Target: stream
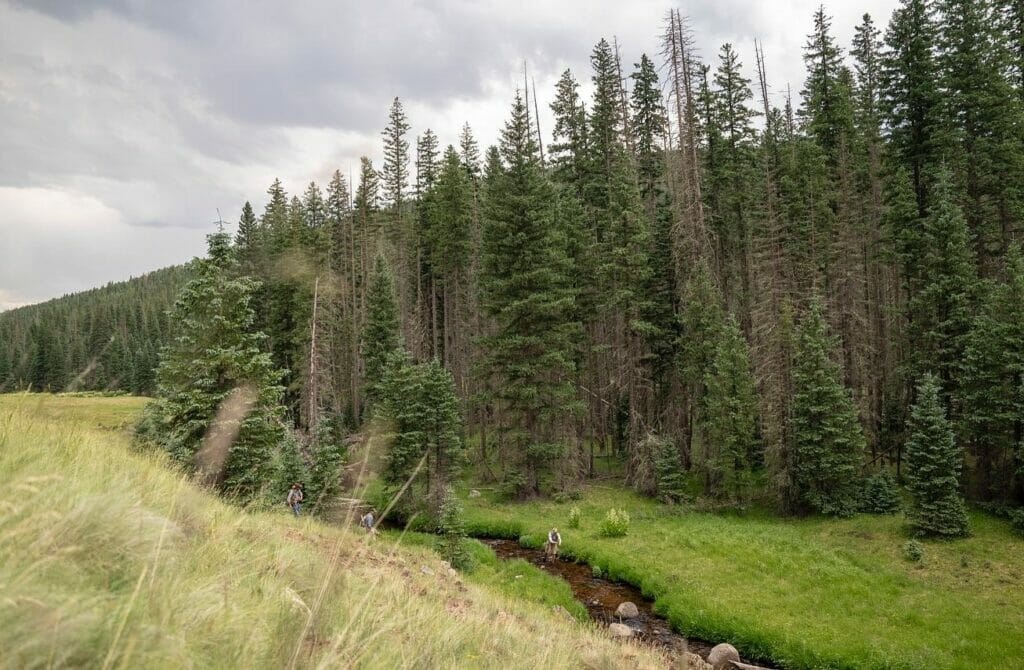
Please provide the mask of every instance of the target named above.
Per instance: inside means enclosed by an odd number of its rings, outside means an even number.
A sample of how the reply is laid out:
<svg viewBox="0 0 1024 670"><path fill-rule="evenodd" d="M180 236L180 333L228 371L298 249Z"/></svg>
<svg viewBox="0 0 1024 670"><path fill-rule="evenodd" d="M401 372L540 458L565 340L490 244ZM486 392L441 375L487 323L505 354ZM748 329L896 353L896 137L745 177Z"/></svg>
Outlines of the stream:
<svg viewBox="0 0 1024 670"><path fill-rule="evenodd" d="M502 539L479 539L493 550L500 559L522 559L568 582L576 599L585 606L593 620L606 624L621 622L633 629L636 638L667 650L674 656L688 651L706 659L714 644L704 640L686 637L674 631L668 621L653 612L651 601L643 596L640 590L630 585L595 577L589 565L563 559L546 563L543 550L522 547L516 540ZM634 603L638 607L639 617L622 620L614 614L618 606L627 601Z"/></svg>

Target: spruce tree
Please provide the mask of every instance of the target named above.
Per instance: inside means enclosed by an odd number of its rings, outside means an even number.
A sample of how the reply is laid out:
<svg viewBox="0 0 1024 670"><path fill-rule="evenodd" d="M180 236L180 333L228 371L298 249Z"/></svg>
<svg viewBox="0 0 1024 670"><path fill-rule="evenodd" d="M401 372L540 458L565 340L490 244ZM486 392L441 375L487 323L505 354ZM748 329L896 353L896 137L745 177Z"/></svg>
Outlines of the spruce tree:
<svg viewBox="0 0 1024 670"><path fill-rule="evenodd" d="M919 534L955 537L968 535L969 524L959 482L963 455L955 440L953 431L941 402L939 384L935 377L926 374L917 388L917 401L911 410L910 435L906 445L906 471L907 486L912 502L906 515Z"/></svg>
<svg viewBox="0 0 1024 670"><path fill-rule="evenodd" d="M641 194L646 202L652 202L656 195L656 186L663 173L662 148L668 122L661 95L659 78L654 63L643 53L640 62L636 64L636 70L631 76L633 83L631 98L633 143L637 162L637 171L641 187Z"/></svg>
<svg viewBox="0 0 1024 670"><path fill-rule="evenodd" d="M715 349L713 362L705 377L706 392L703 398L702 422L705 472L709 491L714 496L742 503L749 499L752 483L751 473L757 450L756 430L758 399L747 345L734 318L729 317L721 331Z"/></svg>
<svg viewBox="0 0 1024 670"><path fill-rule="evenodd" d="M385 202L398 213L404 200L409 178L409 143L406 137L409 127L400 99L395 97L390 108L388 125L382 133L384 140L384 159L381 171Z"/></svg>
<svg viewBox="0 0 1024 670"><path fill-rule="evenodd" d="M573 346L580 326L574 319L574 297L563 222L556 217L556 191L540 168L537 152L527 121L527 112L521 97L515 97L512 114L503 131L500 151L505 165L498 162L497 154L490 151L485 187L481 269L481 304L494 323L494 333L482 339L487 370L495 377L493 399L504 406L506 444L516 465L514 493L522 495L538 493L545 468L562 452L568 421L578 404L572 381L574 370Z"/></svg>
<svg viewBox="0 0 1024 670"><path fill-rule="evenodd" d="M174 459L189 466L210 429L229 430L229 423L238 428L237 436L230 446L223 472L216 473L221 490L243 500L252 500L270 483L274 451L281 439L280 372L274 369L270 356L264 352L265 336L254 330L254 314L249 302L256 286L252 279L237 276L237 266L227 233L208 235L208 257L193 263L193 278L184 288L175 304L172 319L178 332L162 353L158 372L158 398L148 409L149 419L155 423L160 441ZM214 420L223 401L240 388L248 398L252 408L221 419L224 423L215 425Z"/></svg>
<svg viewBox="0 0 1024 670"><path fill-rule="evenodd" d="M552 178L559 183L571 186L581 195L586 172L587 151L586 140L587 136L586 113L578 91L579 85L573 76L571 71L567 69L561 75L556 85L556 96L550 107L554 117L553 142L548 146L548 155L552 170Z"/></svg>
<svg viewBox="0 0 1024 670"><path fill-rule="evenodd" d="M849 95L843 76L842 52L831 33L831 18L825 14L824 7L820 6L814 14L814 29L805 45L803 58L807 67L807 80L801 93L804 103L799 114L805 119L808 131L833 163L836 159L841 142L848 141L852 132L850 112L847 101Z"/></svg>
<svg viewBox="0 0 1024 670"><path fill-rule="evenodd" d="M835 341L828 336L820 305L815 303L798 327L793 374L794 394L791 407L790 432L792 443L791 477L799 510L847 517L856 511L860 486L859 474L865 441L850 394L842 383L841 369L831 358L836 347Z"/></svg>
<svg viewBox="0 0 1024 670"><path fill-rule="evenodd" d="M367 400L372 404L381 400L381 386L384 382L388 370L389 358L394 352L402 350L399 316L394 289L394 284L390 269L382 255L378 255L375 261L373 274L369 282L366 299L367 303L365 320L362 333L362 352L364 363L364 383Z"/></svg>
<svg viewBox="0 0 1024 670"><path fill-rule="evenodd" d="M260 228L250 203L246 201L243 206L235 238L236 254L238 258L241 271L246 274L253 275L256 263L260 256Z"/></svg>
<svg viewBox="0 0 1024 670"><path fill-rule="evenodd" d="M306 490L306 499L310 506L311 512L322 515L330 509L332 504L342 489L342 481L347 453L345 442L345 425L341 415L332 414L323 417L317 425L311 446L312 460L309 476L309 483Z"/></svg>

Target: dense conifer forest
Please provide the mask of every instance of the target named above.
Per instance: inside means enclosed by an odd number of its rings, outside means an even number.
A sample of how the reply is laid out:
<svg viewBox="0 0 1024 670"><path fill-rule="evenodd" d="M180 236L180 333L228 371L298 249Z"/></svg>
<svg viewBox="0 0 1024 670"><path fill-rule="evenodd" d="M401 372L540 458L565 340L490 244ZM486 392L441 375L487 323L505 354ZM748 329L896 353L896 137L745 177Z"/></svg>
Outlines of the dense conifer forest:
<svg viewBox="0 0 1024 670"><path fill-rule="evenodd" d="M229 251L224 234L213 235L205 269L166 316L188 272L181 268L0 316L0 383L5 388L120 388L164 397L163 422L189 414L182 375L183 351L214 323L224 337L196 350L211 359L202 402L207 411L241 383L258 384L259 458L271 459L277 412L305 439L315 439L325 425L357 426L379 408L399 426L387 475L398 485L423 457L431 507L443 508L446 482L467 457L514 498L570 490L594 473L598 457L618 457L631 487L671 499L685 471L697 476L706 496L734 505L767 495L787 512L849 515L862 507L865 478L884 500L890 471L922 495L915 510L923 529L941 534L964 533L961 493L980 501L1024 503L1024 256L1019 245L1024 202L1024 3L992 0L904 0L884 27L865 14L851 45L839 44L824 9L809 17L803 88L774 106L771 56L758 45L723 45L717 54L696 54L685 17L672 11L661 24L662 51L623 63L614 40L596 42L589 72L563 72L555 91L519 90L499 138L476 138L468 122L459 137L440 138L428 129L415 138L398 97L384 121L382 164L364 158L352 184L341 172L292 194L274 180L262 213L246 203ZM166 447L191 457L202 426L191 425ZM537 108L549 99L555 127L539 129ZM938 487L953 498L929 517ZM270 355L250 365L237 357L245 351ZM160 345L170 344L159 373L153 373ZM581 80L592 81L592 97L581 95ZM278 461L295 460L293 444Z"/></svg>

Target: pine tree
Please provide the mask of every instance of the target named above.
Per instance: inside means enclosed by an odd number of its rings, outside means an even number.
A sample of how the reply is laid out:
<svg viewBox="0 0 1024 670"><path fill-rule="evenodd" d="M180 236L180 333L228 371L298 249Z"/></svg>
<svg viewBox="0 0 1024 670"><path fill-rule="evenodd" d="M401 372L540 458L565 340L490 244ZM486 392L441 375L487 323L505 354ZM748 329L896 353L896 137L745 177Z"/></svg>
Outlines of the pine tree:
<svg viewBox="0 0 1024 670"><path fill-rule="evenodd" d="M405 515L425 510L433 520L438 520L445 491L462 466L464 445L461 439L461 418L451 376L436 360L425 364L412 364L400 354L393 354L382 393L384 401L383 411L394 423L394 435L388 448L385 467L382 474L384 481L394 488L402 487L411 478L413 491L400 505ZM426 502L426 510L420 509L420 502Z"/></svg>
<svg viewBox="0 0 1024 670"><path fill-rule="evenodd" d="M882 105L889 133L890 154L895 164L906 170L911 178L919 215L923 217L928 211L931 179L930 170L938 163L937 125L939 121L939 100L937 68L935 62L935 27L929 0L901 0L901 5L893 14L885 35L887 49L883 55L881 71Z"/></svg>
<svg viewBox="0 0 1024 670"><path fill-rule="evenodd" d="M956 443L952 429L940 400L940 391L937 379L927 374L917 388L917 401L911 410L910 435L906 447L906 470L907 488L913 501L907 515L914 528L921 534L954 537L968 535L969 523L959 487L959 480L963 457L962 451Z"/></svg>
<svg viewBox="0 0 1024 670"><path fill-rule="evenodd" d="M790 465L799 511L810 511L839 516L851 516L857 509L859 485L859 471L864 448L864 438L850 394L842 384L840 367L830 359L837 345L827 334L820 306L816 303L798 326L793 376L794 394L791 413L792 459Z"/></svg>
<svg viewBox="0 0 1024 670"><path fill-rule="evenodd" d="M646 202L652 202L656 195L656 187L663 173L662 147L668 124L667 118L661 95L658 74L652 61L644 53L631 77L634 83L631 96L633 144L637 162L637 171L641 187L641 194Z"/></svg>
<svg viewBox="0 0 1024 670"><path fill-rule="evenodd" d="M377 255L374 268L367 292L366 316L362 334L362 351L364 362L364 383L367 400L372 404L381 400L381 386L386 377L389 358L393 353L402 349L398 308L395 297L394 284L390 269L382 255Z"/></svg>
<svg viewBox="0 0 1024 670"><path fill-rule="evenodd" d="M581 195L586 172L587 150L586 140L587 136L586 115L583 103L578 93L579 85L569 70L564 70L557 83L555 99L550 106L554 116L553 142L548 146L548 155L552 170L552 178L560 184L570 185Z"/></svg>
<svg viewBox="0 0 1024 670"><path fill-rule="evenodd" d="M734 318L729 318L720 332L711 368L705 376L706 393L703 398L703 444L705 453L704 464L709 493L736 502L744 502L749 499L752 483L751 471L757 454L756 428L758 399L747 345Z"/></svg>
<svg viewBox="0 0 1024 670"><path fill-rule="evenodd" d="M400 211L405 197L409 176L409 144L406 138L409 126L401 103L397 97L392 102L389 114L389 124L382 133L384 140L384 158L381 174L383 182L385 202L396 212Z"/></svg>
<svg viewBox="0 0 1024 670"><path fill-rule="evenodd" d="M1024 463L1022 447L1024 432L1024 396L1021 384L1024 377L1024 312L1020 309L1024 302L1024 252L1015 244L1006 256L1005 281L992 281L983 285L981 303L973 318L964 353L963 372L959 404L963 409L963 423L972 453L980 487L976 494L983 499L1015 499L1024 503Z"/></svg>
<svg viewBox="0 0 1024 670"><path fill-rule="evenodd" d="M487 369L496 379L494 399L506 408L502 415L508 420L506 440L522 478L514 487L520 495L538 493L544 468L561 453L567 420L577 404L571 379L574 371L573 348L580 324L573 320L574 300L563 223L556 218L555 190L541 171L523 100L517 95L502 135L501 154L507 166L502 166L493 152L489 153L488 172L485 182L485 210L481 270L482 306L494 322L494 334L482 339Z"/></svg>
<svg viewBox="0 0 1024 670"><path fill-rule="evenodd" d="M343 470L347 455L347 448L345 444L345 425L341 416L336 414L323 417L317 425L312 446L312 462L309 475L309 484L306 491L306 499L310 505L310 510L315 514L322 514L328 511L342 489Z"/></svg>
<svg viewBox="0 0 1024 670"><path fill-rule="evenodd" d="M831 18L825 14L823 6L819 6L814 15L814 29L804 49L804 60L807 67L807 79L801 92L804 102L799 114L805 119L808 131L834 164L841 144L848 141L852 132L850 110L847 104L849 93L843 79L842 52L831 33Z"/></svg>
<svg viewBox="0 0 1024 670"><path fill-rule="evenodd" d="M463 125L460 133L459 144L459 156L472 182L475 184L481 175L481 160L479 146L474 136L471 128L468 122Z"/></svg>
<svg viewBox="0 0 1024 670"><path fill-rule="evenodd" d="M246 201L243 206L235 238L236 253L243 273L251 275L254 273L257 260L261 255L260 244L260 228L250 203Z"/></svg>
<svg viewBox="0 0 1024 670"><path fill-rule="evenodd" d="M462 507L453 489L449 486L445 491L441 508L438 526L441 536L439 543L439 553L454 569L466 571L471 570L473 566L473 559L466 545L467 537Z"/></svg>
<svg viewBox="0 0 1024 670"><path fill-rule="evenodd" d="M966 221L954 201L949 171L941 170L935 188L934 203L923 223L920 240L920 257L916 260L920 281L911 287L911 294L907 307L909 340L912 344L911 363L915 376L933 370L950 393L956 393L961 375L966 338L970 328L970 316L977 289L976 268Z"/></svg>
<svg viewBox="0 0 1024 670"><path fill-rule="evenodd" d="M158 373L158 398L148 409L150 419L158 427L163 445L177 461L190 465L209 431L230 431L232 425L238 428L237 436L230 445L223 471L214 474L222 490L243 500L254 499L271 480L273 452L281 438L280 372L274 369L270 356L263 351L265 335L253 331L254 314L249 302L256 286L252 279L236 276L237 266L227 233L208 235L208 258L194 262L194 278L185 286L175 305L172 319L178 333L162 353ZM240 391L252 406L246 411L244 402L227 404L235 412L214 422L224 400Z"/></svg>

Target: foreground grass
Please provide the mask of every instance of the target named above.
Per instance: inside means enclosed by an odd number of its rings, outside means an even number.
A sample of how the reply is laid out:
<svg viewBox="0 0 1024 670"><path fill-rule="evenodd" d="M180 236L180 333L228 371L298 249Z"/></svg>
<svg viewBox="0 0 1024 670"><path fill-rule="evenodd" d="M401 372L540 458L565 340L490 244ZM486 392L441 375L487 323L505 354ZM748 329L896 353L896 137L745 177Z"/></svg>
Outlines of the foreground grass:
<svg viewBox="0 0 1024 670"><path fill-rule="evenodd" d="M245 513L194 487L157 456L133 452L124 433L102 429L89 411L56 422L37 398L5 400L0 408L0 619L0 667L219 668L357 667L362 668L604 668L665 667L665 661L650 651L614 643L594 629L554 615L548 606L528 604L449 574L433 553L425 548L398 547L392 542L282 514Z"/></svg>
<svg viewBox="0 0 1024 670"><path fill-rule="evenodd" d="M656 609L682 630L703 639L732 641L747 656L770 658L788 668L1024 669L1024 544L1003 522L981 515L972 516L973 537L955 542L924 542L924 561L912 564L902 555L906 535L901 518L861 516L847 520L813 519L795 520L754 513L744 517L686 512L669 508L615 487L591 487L578 503L501 504L483 497L469 500L467 512L472 533L520 537L525 543L539 546L547 529L556 524L563 532L565 550L606 571L611 577L637 585L656 600ZM633 520L627 538L599 538L597 531L600 520L611 506L627 510ZM579 530L568 529L567 517L570 506L579 505L584 517Z"/></svg>

